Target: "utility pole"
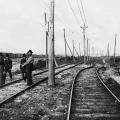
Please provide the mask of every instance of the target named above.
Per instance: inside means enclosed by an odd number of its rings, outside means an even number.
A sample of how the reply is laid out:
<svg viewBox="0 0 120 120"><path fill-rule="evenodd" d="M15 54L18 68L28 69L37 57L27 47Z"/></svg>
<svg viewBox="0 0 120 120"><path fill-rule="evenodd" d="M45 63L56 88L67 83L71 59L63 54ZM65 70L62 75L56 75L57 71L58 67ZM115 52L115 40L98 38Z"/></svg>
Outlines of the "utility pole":
<svg viewBox="0 0 120 120"><path fill-rule="evenodd" d="M91 52L91 48L90 47L91 47L89 42L89 60L90 60Z"/></svg>
<svg viewBox="0 0 120 120"><path fill-rule="evenodd" d="M54 78L55 74L54 59L54 0L51 0L51 6L50 13L51 11L50 16L50 28L49 32L50 30L49 35L49 75L48 86L54 86L55 84L55 76Z"/></svg>
<svg viewBox="0 0 120 120"><path fill-rule="evenodd" d="M114 51L114 63L115 65L115 61L116 53L116 45L117 33L115 36L115 40Z"/></svg>
<svg viewBox="0 0 120 120"><path fill-rule="evenodd" d="M85 23L83 27L81 27L83 31L83 42L84 54L84 65L86 62L86 44L85 46L86 41L85 38L86 40L85 32L88 27L87 25L86 27Z"/></svg>
<svg viewBox="0 0 120 120"><path fill-rule="evenodd" d="M73 42L73 62L75 62L74 55L74 39Z"/></svg>
<svg viewBox="0 0 120 120"><path fill-rule="evenodd" d="M49 27L48 27L48 29L46 29L46 69L48 68L48 31L49 31ZM45 26L47 26L47 16L45 12ZM49 26L49 25L48 25ZM47 27L46 28L47 28Z"/></svg>
<svg viewBox="0 0 120 120"><path fill-rule="evenodd" d="M81 58L81 51L80 42L79 45L79 55Z"/></svg>
<svg viewBox="0 0 120 120"><path fill-rule="evenodd" d="M110 57L109 52L109 44L108 42L107 49L107 57L109 58Z"/></svg>
<svg viewBox="0 0 120 120"><path fill-rule="evenodd" d="M92 54L94 58L94 47L92 47Z"/></svg>
<svg viewBox="0 0 120 120"><path fill-rule="evenodd" d="M88 41L88 37L87 40L87 62L89 58L88 59L89 56L89 52L88 54L89 49L88 46L89 48Z"/></svg>
<svg viewBox="0 0 120 120"><path fill-rule="evenodd" d="M65 49L65 62L67 62L67 47L66 40L65 29L64 30L64 37Z"/></svg>

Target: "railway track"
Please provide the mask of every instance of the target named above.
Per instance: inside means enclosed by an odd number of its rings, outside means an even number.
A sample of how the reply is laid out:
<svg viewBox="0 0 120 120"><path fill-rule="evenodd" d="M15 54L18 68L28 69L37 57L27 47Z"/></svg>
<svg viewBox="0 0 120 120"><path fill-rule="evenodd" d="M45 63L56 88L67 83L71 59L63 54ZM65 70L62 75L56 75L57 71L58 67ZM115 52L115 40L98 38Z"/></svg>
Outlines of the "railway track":
<svg viewBox="0 0 120 120"><path fill-rule="evenodd" d="M111 93L105 86L102 81L103 81L100 76L98 70L96 72L96 68L93 68L89 67L78 72L77 76L76 77L73 82L70 99L69 107L68 111L67 120L120 120L120 108L117 101L117 103L116 104L115 99L116 99Z"/></svg>
<svg viewBox="0 0 120 120"><path fill-rule="evenodd" d="M47 80L48 78L48 73L47 71L42 74L38 74L38 72L36 76L35 74L33 79L34 83L34 84L28 87L26 84L27 83L23 81L12 84L7 85L0 89L0 107L11 100L12 100L18 96L22 94L26 91L31 89L43 82ZM70 65L62 67L59 67L59 69L56 69L55 74L56 75L64 71L72 68L80 64L76 64L74 65Z"/></svg>

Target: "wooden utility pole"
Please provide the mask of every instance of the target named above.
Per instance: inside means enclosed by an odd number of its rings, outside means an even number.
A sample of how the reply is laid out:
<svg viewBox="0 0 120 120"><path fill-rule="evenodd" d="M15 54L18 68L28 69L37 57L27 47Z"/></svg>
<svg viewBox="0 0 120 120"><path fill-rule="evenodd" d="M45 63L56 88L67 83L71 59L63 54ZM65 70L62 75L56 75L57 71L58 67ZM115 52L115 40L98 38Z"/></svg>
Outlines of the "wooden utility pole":
<svg viewBox="0 0 120 120"><path fill-rule="evenodd" d="M48 32L49 28L45 27L47 28L46 31L46 70L48 67ZM47 17L45 12L45 26L47 26Z"/></svg>
<svg viewBox="0 0 120 120"><path fill-rule="evenodd" d="M83 27L81 27L83 31L83 42L84 54L84 65L86 62L86 39L85 32L88 27L87 25L86 27L85 23Z"/></svg>
<svg viewBox="0 0 120 120"><path fill-rule="evenodd" d="M49 40L49 76L48 85L50 86L54 86L55 84L55 76L54 78L55 74L54 59L54 0L51 0L51 6L50 13L51 11L50 16L50 25Z"/></svg>
<svg viewBox="0 0 120 120"><path fill-rule="evenodd" d="M109 53L110 55L109 48L109 44L108 42L107 49L107 55L108 59L110 57Z"/></svg>
<svg viewBox="0 0 120 120"><path fill-rule="evenodd" d="M67 47L66 40L65 29L64 30L64 37L65 49L65 62L67 62Z"/></svg>
<svg viewBox="0 0 120 120"><path fill-rule="evenodd" d="M94 58L94 47L92 47L92 54Z"/></svg>
<svg viewBox="0 0 120 120"><path fill-rule="evenodd" d="M74 55L74 39L73 42L73 62L75 62Z"/></svg>
<svg viewBox="0 0 120 120"><path fill-rule="evenodd" d="M114 51L114 65L115 63L116 51L116 44L117 34L116 33L115 38Z"/></svg>
<svg viewBox="0 0 120 120"><path fill-rule="evenodd" d="M89 59L90 61L91 52L90 43L89 46Z"/></svg>
<svg viewBox="0 0 120 120"><path fill-rule="evenodd" d="M80 42L79 45L79 55L81 58L81 51Z"/></svg>
<svg viewBox="0 0 120 120"><path fill-rule="evenodd" d="M87 40L87 62L89 58L88 59L89 56L89 52L88 54L89 49L88 46L89 48L88 41L88 37Z"/></svg>

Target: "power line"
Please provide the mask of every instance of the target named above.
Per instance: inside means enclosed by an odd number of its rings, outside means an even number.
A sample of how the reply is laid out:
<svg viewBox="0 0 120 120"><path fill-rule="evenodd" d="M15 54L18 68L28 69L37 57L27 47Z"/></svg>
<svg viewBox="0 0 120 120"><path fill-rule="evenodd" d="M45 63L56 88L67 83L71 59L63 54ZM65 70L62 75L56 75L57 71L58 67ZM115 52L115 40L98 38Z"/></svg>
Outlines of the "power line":
<svg viewBox="0 0 120 120"><path fill-rule="evenodd" d="M84 9L83 5L82 0L80 0L80 1L82 8L83 13L86 24L87 24L87 22Z"/></svg>
<svg viewBox="0 0 120 120"><path fill-rule="evenodd" d="M80 8L78 0L76 0L77 2L78 9L82 20L84 25L85 22L84 19L82 15L82 12Z"/></svg>
<svg viewBox="0 0 120 120"><path fill-rule="evenodd" d="M63 26L70 31L72 32L74 31L70 28L70 24L69 26L68 24L63 22L63 20L57 15L59 14L55 14L56 17Z"/></svg>
<svg viewBox="0 0 120 120"><path fill-rule="evenodd" d="M56 17L63 26L69 28L67 29L71 30L69 26L70 25L65 24L62 20L58 15L59 14L55 14Z"/></svg>
<svg viewBox="0 0 120 120"><path fill-rule="evenodd" d="M74 8L73 10L72 6L70 2L70 0L68 0L68 3L71 10L74 16L76 21L78 24L79 26L79 21L76 15L75 16Z"/></svg>

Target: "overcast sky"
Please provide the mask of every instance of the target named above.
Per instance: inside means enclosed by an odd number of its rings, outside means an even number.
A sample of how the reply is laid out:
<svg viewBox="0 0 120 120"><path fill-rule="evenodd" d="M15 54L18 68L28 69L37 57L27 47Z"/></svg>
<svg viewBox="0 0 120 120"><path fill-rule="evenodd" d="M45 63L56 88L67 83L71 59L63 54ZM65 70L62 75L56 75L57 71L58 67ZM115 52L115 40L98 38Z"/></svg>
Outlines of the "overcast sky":
<svg viewBox="0 0 120 120"><path fill-rule="evenodd" d="M11 52L16 52L23 53L27 51L28 49L32 49L35 53L40 54L44 54L45 52L45 33L44 18L44 14L46 11L49 16L50 2L50 0L0 0L0 51ZM118 34L117 41L117 53L119 53L120 49L119 45L120 43L119 39L120 23L120 15L119 13L120 9L119 4L120 6L120 0L82 0L83 2L88 27L87 32L86 34L90 41L91 47L94 46L96 52L97 51L102 51L103 49L104 53L106 53L106 49L108 42L110 42L111 54L113 54L114 37L116 33ZM63 32L63 28L66 28L66 37L69 44L72 49L72 40L75 40L75 46L78 51L78 45L80 42L81 46L81 50L83 45L82 34L82 30L80 29L80 25L82 26L83 24L81 19L79 13L76 0L70 0L76 16L77 16L79 20L79 24L77 23L71 10L68 3L68 0L55 0L55 5L56 3L55 10L55 53L58 54L64 54L64 45Z"/></svg>

